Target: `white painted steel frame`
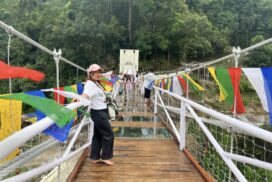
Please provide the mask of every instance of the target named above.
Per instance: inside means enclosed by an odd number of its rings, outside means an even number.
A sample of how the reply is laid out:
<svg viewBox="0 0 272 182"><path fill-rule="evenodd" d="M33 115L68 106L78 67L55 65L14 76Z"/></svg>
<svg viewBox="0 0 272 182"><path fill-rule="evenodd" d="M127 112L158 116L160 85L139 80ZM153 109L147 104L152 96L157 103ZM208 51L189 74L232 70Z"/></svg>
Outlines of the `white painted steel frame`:
<svg viewBox="0 0 272 182"><path fill-rule="evenodd" d="M229 129L231 125L226 123L224 123L219 120L213 120L201 117L199 118L205 123L211 124L222 128L227 130L228 129ZM177 114L180 114L181 110L182 109L170 106L165 106L164 109L165 107L168 111L173 112ZM249 133L248 133L244 130L242 130L238 128L232 128L232 131L235 132L243 134L250 135ZM190 116L190 113L186 113L186 117L193 118L191 114ZM252 124L247 121L244 121L247 123L251 125L254 125ZM158 106L163 107L161 104L157 104Z"/></svg>
<svg viewBox="0 0 272 182"><path fill-rule="evenodd" d="M80 133L81 130L85 124L87 116L85 115L81 121L74 135L69 143L69 144L66 149L63 155L63 157L66 157L68 155L72 148L77 138ZM89 114L90 110L90 106L88 106L87 111Z"/></svg>
<svg viewBox="0 0 272 182"><path fill-rule="evenodd" d="M13 160L10 161L0 168L0 179L2 179L2 177L7 176L4 174L6 174L10 171L11 171L20 166L39 155L43 152L59 143L60 142L55 139L52 138L26 151L18 156ZM76 127L73 127L69 133L69 136L73 135L76 131ZM83 127L91 123L89 122L85 122Z"/></svg>
<svg viewBox="0 0 272 182"><path fill-rule="evenodd" d="M173 130L175 135L176 135L176 137L180 143L180 136L178 131L175 126L173 121L168 112L165 108L163 108L168 119L171 126ZM159 93L158 94L158 90L155 89L155 92L157 92L157 95L162 105L165 106L163 101Z"/></svg>
<svg viewBox="0 0 272 182"><path fill-rule="evenodd" d="M194 111L192 107L193 107L201 111L218 119L226 124L238 127L241 130L252 136L262 139L268 142L272 143L272 132L270 132L265 130L243 122L237 119L230 117L218 112L200 105L183 97L180 96L163 89L157 87L153 87L155 88L155 93L159 95L160 100L159 90L172 96L180 100L181 100L181 108L175 108L170 106L166 106L163 104L159 104L164 110L168 109L173 112L181 114L185 114L184 107L185 102L186 106L194 118L215 148L218 153L228 166L239 181L247 181L243 175L236 166L231 160L232 159L241 162L253 165L268 170L272 170L272 164L270 163L235 154L232 154L224 151L210 132L203 122L197 115ZM181 127L179 132L184 132ZM183 119L181 115L181 123Z"/></svg>
<svg viewBox="0 0 272 182"><path fill-rule="evenodd" d="M54 121L48 117L47 117L35 123L27 127L26 127L18 132L11 135L0 142L0 148L1 150L0 155L0 159L2 159L7 156L10 152L14 151L14 150L22 145L33 137L37 135L42 132L53 124L54 124ZM80 102L74 102L76 103L72 103L66 106L68 109L73 110L78 108L84 105L84 103Z"/></svg>
<svg viewBox="0 0 272 182"><path fill-rule="evenodd" d="M234 163L230 159L223 155L224 151L210 132L209 130L204 124L195 112L190 105L187 104L186 106L187 108L193 116L195 120L198 124L202 130L206 135L209 140L212 144L217 152L224 161L229 168L236 177L240 182L247 182L246 178L243 175Z"/></svg>
<svg viewBox="0 0 272 182"><path fill-rule="evenodd" d="M93 134L93 122L90 122L90 130L88 134L89 134L89 142L79 149L73 152L69 153L82 127L86 125L86 116L84 116L84 118L81 122L80 126L77 129L72 140L69 144L63 156L60 158L52 162L26 172L4 180L5 182L10 181L10 182L17 181L24 181L43 173L55 167L77 154L91 145L91 142ZM50 118L47 117L37 122L10 136L4 140L0 142L0 148L5 147L4 150L3 154L1 150L0 157L4 157L7 155L11 152L18 147L22 145L34 136L40 133L49 127L54 123ZM66 107L71 110L73 110L83 106L86 106L86 102L84 99L79 102L72 103L67 105ZM90 107L87 107L87 113L90 109Z"/></svg>
<svg viewBox="0 0 272 182"><path fill-rule="evenodd" d="M10 182L21 181L25 181L43 173L57 166L63 162L76 155L88 147L89 147L90 144L88 143L86 144L77 150L73 152L72 152L66 156L60 158L50 163L48 163L44 165L39 167L20 174L2 181L3 182Z"/></svg>
<svg viewBox="0 0 272 182"><path fill-rule="evenodd" d="M227 152L225 152L222 154L228 158L238 161L242 163L245 163L255 166L268 170L272 171L272 164L267 162L262 161L257 159L254 159L252 158L239 155Z"/></svg>
<svg viewBox="0 0 272 182"><path fill-rule="evenodd" d="M197 103L187 99L181 96L175 94L169 91L157 87L153 87L157 90L159 90L172 96L182 101L196 109L204 113L208 114L221 121L228 124L236 127L243 131L245 131L252 136L262 139L268 142L272 143L272 132L270 132L261 128L259 128L249 124L242 121L223 114L221 113L201 105Z"/></svg>

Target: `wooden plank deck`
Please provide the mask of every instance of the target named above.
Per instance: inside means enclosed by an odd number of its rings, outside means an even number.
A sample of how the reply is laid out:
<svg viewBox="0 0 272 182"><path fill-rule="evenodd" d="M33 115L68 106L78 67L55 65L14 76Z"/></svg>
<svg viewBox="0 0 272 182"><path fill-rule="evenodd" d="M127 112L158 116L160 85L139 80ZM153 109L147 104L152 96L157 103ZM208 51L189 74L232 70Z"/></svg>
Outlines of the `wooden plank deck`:
<svg viewBox="0 0 272 182"><path fill-rule="evenodd" d="M95 181L96 182L105 181L114 182L126 182L165 181L184 181L199 182L204 180L199 173L188 159L183 152L179 151L178 147L172 139L140 139L120 138L116 138L114 146L114 157L112 161L116 164L113 166L108 166L102 163L96 164L91 163L88 154L74 181L79 182Z"/></svg>
<svg viewBox="0 0 272 182"><path fill-rule="evenodd" d="M112 123L111 121L111 126L114 127L139 127L150 128L154 127L159 128L164 128L163 124L159 122L150 122L134 121L130 122L118 121L113 121Z"/></svg>
<svg viewBox="0 0 272 182"><path fill-rule="evenodd" d="M114 157L112 160L115 164L112 166L108 166L102 163L93 164L89 158L89 152L86 156L77 174L73 181L80 182L86 182L88 181L97 182L154 182L158 181L163 182L173 182L177 181L182 182L188 181L193 182L198 182L205 181L189 159L185 156L184 152L180 151L177 145L173 139L157 139L129 138L121 138L115 138L114 147ZM164 128L162 122L155 122L133 121L127 122L116 120L118 121L112 121L112 127L123 126L123 127L160 128ZM119 116L127 117L134 116L139 116L149 118L155 117L152 112L119 112ZM130 102L124 107L135 108L141 108L145 111L151 111L144 106L134 106L133 105L142 104L138 102Z"/></svg>
<svg viewBox="0 0 272 182"><path fill-rule="evenodd" d="M117 115L122 116L126 116L124 117L133 116L137 116L148 117L152 117L155 115L153 113L149 112L119 112L119 114Z"/></svg>
<svg viewBox="0 0 272 182"><path fill-rule="evenodd" d="M123 109L127 108L130 109L134 108L143 109L147 109L147 107L145 106L136 106L130 105L126 105L126 107L125 105ZM121 105L120 107L122 107Z"/></svg>

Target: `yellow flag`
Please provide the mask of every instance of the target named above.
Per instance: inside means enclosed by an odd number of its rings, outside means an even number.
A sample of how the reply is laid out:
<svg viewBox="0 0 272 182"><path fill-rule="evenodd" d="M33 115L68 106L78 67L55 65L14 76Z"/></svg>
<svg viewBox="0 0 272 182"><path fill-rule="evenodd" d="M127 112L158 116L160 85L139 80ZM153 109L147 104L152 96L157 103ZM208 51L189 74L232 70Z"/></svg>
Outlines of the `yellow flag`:
<svg viewBox="0 0 272 182"><path fill-rule="evenodd" d="M166 83L168 83L167 88L167 90L171 91L172 79L173 78L168 78L168 82Z"/></svg>
<svg viewBox="0 0 272 182"><path fill-rule="evenodd" d="M187 74L183 74L183 76L185 76L195 87L201 91L204 91L205 89L197 83Z"/></svg>
<svg viewBox="0 0 272 182"><path fill-rule="evenodd" d="M75 84L70 86L72 87L72 88L77 94L77 85Z"/></svg>
<svg viewBox="0 0 272 182"><path fill-rule="evenodd" d="M158 79L159 80L155 80L155 86L158 87L160 86L160 80Z"/></svg>
<svg viewBox="0 0 272 182"><path fill-rule="evenodd" d="M111 92L113 89L111 86L107 85L105 85L104 88L106 92Z"/></svg>
<svg viewBox="0 0 272 182"><path fill-rule="evenodd" d="M208 70L216 82L219 88L220 93L219 100L220 102L226 99L227 95L228 95L226 91L222 85L218 80L216 76L215 69L214 67L208 67Z"/></svg>
<svg viewBox="0 0 272 182"><path fill-rule="evenodd" d="M21 130L21 123L22 107L22 103L21 101L9 100L0 99L0 115L1 113L0 120L0 141L2 141L13 133L17 131ZM0 160L0 163L11 160L12 159L19 153L19 149L16 149L5 158L2 160Z"/></svg>

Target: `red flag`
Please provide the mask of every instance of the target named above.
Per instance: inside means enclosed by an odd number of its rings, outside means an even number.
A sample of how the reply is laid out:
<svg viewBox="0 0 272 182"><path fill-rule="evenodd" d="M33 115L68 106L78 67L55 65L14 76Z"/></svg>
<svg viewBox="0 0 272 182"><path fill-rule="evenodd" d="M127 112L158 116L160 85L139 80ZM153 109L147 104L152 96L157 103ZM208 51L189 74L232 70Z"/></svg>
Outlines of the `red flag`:
<svg viewBox="0 0 272 182"><path fill-rule="evenodd" d="M160 88L164 89L165 83L165 79L162 79L162 87Z"/></svg>
<svg viewBox="0 0 272 182"><path fill-rule="evenodd" d="M55 101L63 105L65 100L65 97L55 92L54 93L54 99ZM57 90L64 91L64 87L59 87L61 88L54 88L54 90ZM59 98L59 102L58 101L58 96Z"/></svg>
<svg viewBox="0 0 272 182"><path fill-rule="evenodd" d="M184 80L181 76L177 76L177 77L179 81L182 86L184 93L186 93L185 97L187 94L187 85L186 80Z"/></svg>
<svg viewBox="0 0 272 182"><path fill-rule="evenodd" d="M10 66L7 64L0 60L0 79L15 78L26 78L35 81L41 81L45 76L43 73L35 70L22 67Z"/></svg>
<svg viewBox="0 0 272 182"><path fill-rule="evenodd" d="M245 111L245 109L240 92L239 85L240 85L241 73L241 68L228 68L233 87L234 99L236 98L236 113L239 114L244 113ZM232 109L233 111L234 109L234 105Z"/></svg>

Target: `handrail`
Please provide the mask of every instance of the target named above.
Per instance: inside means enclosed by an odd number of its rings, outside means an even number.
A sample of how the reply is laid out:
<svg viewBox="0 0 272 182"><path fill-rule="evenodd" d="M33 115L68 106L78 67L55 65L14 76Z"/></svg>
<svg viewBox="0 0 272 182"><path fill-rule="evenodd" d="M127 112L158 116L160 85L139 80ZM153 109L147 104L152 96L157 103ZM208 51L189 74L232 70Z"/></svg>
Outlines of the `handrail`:
<svg viewBox="0 0 272 182"><path fill-rule="evenodd" d="M44 165L28 171L15 176L7 179L5 180L2 181L4 182L8 182L21 181L25 181L36 176L45 172L57 166L63 162L79 153L88 147L89 147L90 143L88 143L83 146L75 151L72 152L67 155L60 158L50 163L48 163Z"/></svg>
<svg viewBox="0 0 272 182"><path fill-rule="evenodd" d="M206 118L200 117L201 120L205 123L214 125L224 129L226 129L230 128L230 125L225 123L220 122L222 121L216 120L211 120ZM165 108L170 111L177 114L180 114L181 110L182 109L170 106L166 106L168 105L162 106L161 104L157 103L157 105L163 108ZM246 132L246 131L238 129L239 128L232 128L232 131L241 133L249 135L247 134L250 134ZM188 113L186 113L186 117L191 118L193 118L193 116ZM152 101L154 102L153 99Z"/></svg>
<svg viewBox="0 0 272 182"><path fill-rule="evenodd" d="M265 130L243 122L237 119L235 119L213 110L205 107L199 104L166 90L153 86L155 90L155 94L159 93L159 90L164 93L176 98L185 104L190 113L193 117L214 147L218 154L229 168L233 174L234 174L238 181L248 181L245 177L234 163L232 160L235 160L242 163L246 163L258 167L268 170L272 170L272 165L271 163L252 158L240 155L234 154L224 151L224 150L217 141L209 130L204 124L202 120L196 113L192 107L215 118L219 119L217 125L221 122L237 127L239 130L244 131L248 134L257 138L263 139L265 141L272 143L272 132L267 131ZM158 104L156 98L153 104L161 106L165 111L166 109L179 114L186 114L181 112L181 109L175 108L170 106L166 106L163 104ZM184 130L179 132L185 132ZM159 96L160 99L160 95Z"/></svg>
<svg viewBox="0 0 272 182"><path fill-rule="evenodd" d="M242 121L223 114L219 112L205 107L197 103L187 99L183 97L166 90L162 89L158 87L153 86L154 88L159 90L172 96L178 99L195 108L200 111L210 115L216 118L221 121L234 126L240 129L241 130L246 131L246 133L248 133L253 136L264 140L269 142L272 143L272 133L268 131L261 128L256 127Z"/></svg>
<svg viewBox="0 0 272 182"><path fill-rule="evenodd" d="M27 127L26 127L18 132L15 133L6 138L2 141L0 143L1 152L0 153L0 159L2 159L8 155L11 152L17 148L21 146L30 139L36 135L42 132L53 124L54 124L54 121L48 117L45 118L40 120L40 121L33 124ZM73 110L83 106L85 104L81 102L74 102L76 103L72 103L66 106L68 109Z"/></svg>
<svg viewBox="0 0 272 182"><path fill-rule="evenodd" d="M76 131L70 142L65 151L63 155L63 157L67 156L71 150L78 136L79 135L82 128L85 124L87 119L86 114L83 118ZM91 111L90 110L90 104L87 109L87 112Z"/></svg>
<svg viewBox="0 0 272 182"><path fill-rule="evenodd" d="M202 130L206 135L214 147L217 152L227 165L231 170L235 176L236 176L238 180L243 182L247 182L246 178L243 175L234 163L230 159L223 155L224 151L210 132L197 115L190 105L186 105L187 108L193 116L196 121Z"/></svg>
<svg viewBox="0 0 272 182"><path fill-rule="evenodd" d="M174 131L174 133L176 136L176 137L180 143L180 136L174 124L174 123L171 118L167 110L164 108L165 114L166 114L168 119L169 119L170 123L171 126ZM162 105L165 106L163 101L160 95L159 94L159 93L156 89L155 91L155 95L156 93Z"/></svg>
<svg viewBox="0 0 272 182"><path fill-rule="evenodd" d="M50 118L47 117L35 123L12 135L0 142L0 149L4 149L0 154L0 158L4 158L5 157L11 152L15 149L22 145L34 136L40 133L49 127L54 123ZM85 119L86 121L86 116L84 116L84 117L77 129L73 137L61 158L55 161L21 174L15 176L4 181L18 181L18 179L23 180L31 179L30 178L43 173L44 172L49 170L70 158L76 154L75 152L70 152L71 149L82 127L86 125ZM81 102L72 103L67 105L66 107L71 110L73 110L83 106L86 106L86 101L84 100L79 101ZM84 147L76 151L78 153L77 151L81 151L86 148L92 143L90 142L86 144L85 143ZM60 94L68 96L66 91L60 91L59 90ZM93 130L89 133L91 138L92 134ZM88 107L87 112L91 109ZM91 123L91 131L93 127ZM48 91L50 90L45 90Z"/></svg>
<svg viewBox="0 0 272 182"><path fill-rule="evenodd" d="M252 159L252 158L239 155L227 152L225 152L222 154L228 158L233 159L240 162L249 164L259 167L269 170L271 170L272 172L272 164L270 163L261 161L256 159Z"/></svg>
<svg viewBox="0 0 272 182"><path fill-rule="evenodd" d="M6 164L0 168L1 173L0 175L0 179L4 176L1 176L2 173L5 174L4 170L5 171L9 171L19 167L21 165L28 161L34 157L38 156L40 154L44 151L60 142L53 138L50 139L34 147L29 150L25 151L24 153L19 156L17 156L14 160L10 161ZM77 130L76 126L75 128L74 126L69 133L69 136L73 135ZM90 122L84 122L84 125L82 126L86 126L88 124L90 124Z"/></svg>

